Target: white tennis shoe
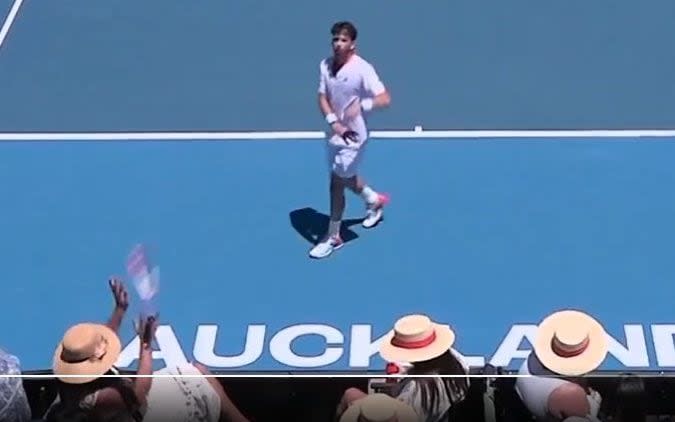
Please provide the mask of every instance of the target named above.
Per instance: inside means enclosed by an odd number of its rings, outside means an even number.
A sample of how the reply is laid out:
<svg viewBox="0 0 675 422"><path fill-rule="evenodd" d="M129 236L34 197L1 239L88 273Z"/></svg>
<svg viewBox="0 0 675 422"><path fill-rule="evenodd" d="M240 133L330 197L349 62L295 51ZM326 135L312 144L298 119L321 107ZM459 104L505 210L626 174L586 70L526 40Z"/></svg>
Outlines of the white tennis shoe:
<svg viewBox="0 0 675 422"><path fill-rule="evenodd" d="M369 204L367 209L366 216L363 221L362 224L363 227L368 229L374 227L382 221L384 208L389 202L389 197L384 194L379 194L378 199L375 203Z"/></svg>
<svg viewBox="0 0 675 422"><path fill-rule="evenodd" d="M321 259L327 257L340 248L345 244L339 236L328 236L327 238L320 242L311 249L309 253L309 257L316 259Z"/></svg>

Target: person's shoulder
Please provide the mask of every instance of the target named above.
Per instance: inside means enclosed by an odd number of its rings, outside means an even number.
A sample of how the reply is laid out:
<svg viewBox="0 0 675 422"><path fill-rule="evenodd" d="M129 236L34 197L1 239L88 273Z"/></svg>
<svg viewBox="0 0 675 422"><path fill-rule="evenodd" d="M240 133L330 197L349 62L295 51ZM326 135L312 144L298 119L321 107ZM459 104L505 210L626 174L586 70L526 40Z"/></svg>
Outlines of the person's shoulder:
<svg viewBox="0 0 675 422"><path fill-rule="evenodd" d="M362 56L358 55L354 57L357 60L358 64L361 68L369 69L373 69L374 71L375 67L373 63L372 63L367 59Z"/></svg>
<svg viewBox="0 0 675 422"><path fill-rule="evenodd" d="M332 57L326 57L320 60L319 66L321 71L327 70L330 68L332 61Z"/></svg>

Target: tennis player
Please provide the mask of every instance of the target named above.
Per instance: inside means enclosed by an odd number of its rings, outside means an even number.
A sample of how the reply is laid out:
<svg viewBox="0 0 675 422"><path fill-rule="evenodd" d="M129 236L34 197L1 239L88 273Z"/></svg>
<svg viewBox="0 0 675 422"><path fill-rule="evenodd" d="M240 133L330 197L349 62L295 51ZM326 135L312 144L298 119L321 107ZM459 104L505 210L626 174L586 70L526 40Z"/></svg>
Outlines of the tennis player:
<svg viewBox="0 0 675 422"><path fill-rule="evenodd" d="M340 235L340 227L345 207L345 187L361 196L365 201L367 210L362 225L366 228L373 228L383 219L383 208L388 201L387 196L377 192L367 185L359 174L359 165L362 160L368 136L366 113L376 109L389 106L390 96L375 69L370 63L358 55L356 49L357 29L351 22L337 22L331 28L333 55L321 61L318 94L319 107L331 129L327 142L328 161L331 170L330 187L330 219L328 233L310 252L311 258L324 258L344 245Z"/></svg>

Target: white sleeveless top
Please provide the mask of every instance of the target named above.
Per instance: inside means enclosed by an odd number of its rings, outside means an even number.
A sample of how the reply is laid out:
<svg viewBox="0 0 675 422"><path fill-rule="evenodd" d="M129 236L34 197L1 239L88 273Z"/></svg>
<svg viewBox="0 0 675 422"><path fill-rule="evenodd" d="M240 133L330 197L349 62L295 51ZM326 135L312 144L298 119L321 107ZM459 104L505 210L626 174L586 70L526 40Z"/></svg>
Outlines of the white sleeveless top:
<svg viewBox="0 0 675 422"><path fill-rule="evenodd" d="M572 383L559 377L560 376L549 370L537 359L535 354L531 353L520 368L518 375L533 375L533 377L519 378L517 379L515 388L525 406L539 421L552 421L557 420L548 413L548 404L549 398L553 391L563 385ZM591 396L587 396L591 410L591 416L594 416L594 409L597 405Z"/></svg>
<svg viewBox="0 0 675 422"><path fill-rule="evenodd" d="M517 378L516 385L516 390L524 404L533 415L539 420L545 421L551 418L548 412L548 401L551 394L554 390L561 386L570 382L559 378L553 378L557 376L542 365L532 352L519 369L519 375L536 375L533 377L521 378Z"/></svg>

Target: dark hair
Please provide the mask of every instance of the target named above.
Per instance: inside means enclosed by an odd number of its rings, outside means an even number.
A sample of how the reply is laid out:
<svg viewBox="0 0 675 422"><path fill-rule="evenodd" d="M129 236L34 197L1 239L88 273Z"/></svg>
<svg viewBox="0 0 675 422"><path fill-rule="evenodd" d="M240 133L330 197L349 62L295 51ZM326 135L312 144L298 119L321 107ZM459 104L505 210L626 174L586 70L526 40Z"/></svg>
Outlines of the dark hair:
<svg viewBox="0 0 675 422"><path fill-rule="evenodd" d="M80 408L79 403L83 396L98 391L108 388L115 389L120 395L127 411L136 421L142 421L143 416L140 412L141 405L137 399L131 379L127 378L112 378L102 377L85 384L68 384L58 379L57 384L58 395L60 399L58 404L48 411L48 415L45 419L49 422L64 422L70 420L81 422L96 422L97 419L93 412ZM105 375L120 375L110 369Z"/></svg>
<svg viewBox="0 0 675 422"><path fill-rule="evenodd" d="M354 41L357 39L358 33L357 29L353 23L346 21L341 21L334 24L331 29L331 34L334 36L339 34L343 32L346 32L350 39Z"/></svg>
<svg viewBox="0 0 675 422"><path fill-rule="evenodd" d="M624 375L618 385L615 393L616 407L615 412L621 422L637 422L646 420L646 402L648 398L644 383L642 379L636 376Z"/></svg>
<svg viewBox="0 0 675 422"><path fill-rule="evenodd" d="M452 352L448 350L440 356L426 361L414 363L408 374L413 375L466 375L466 369ZM426 409L430 409L435 407L442 393L437 387L436 378L428 378L406 378L403 382L403 384L414 380L420 388L421 394L422 407ZM468 378L440 378L446 393L452 405L456 404L464 399L469 389Z"/></svg>

